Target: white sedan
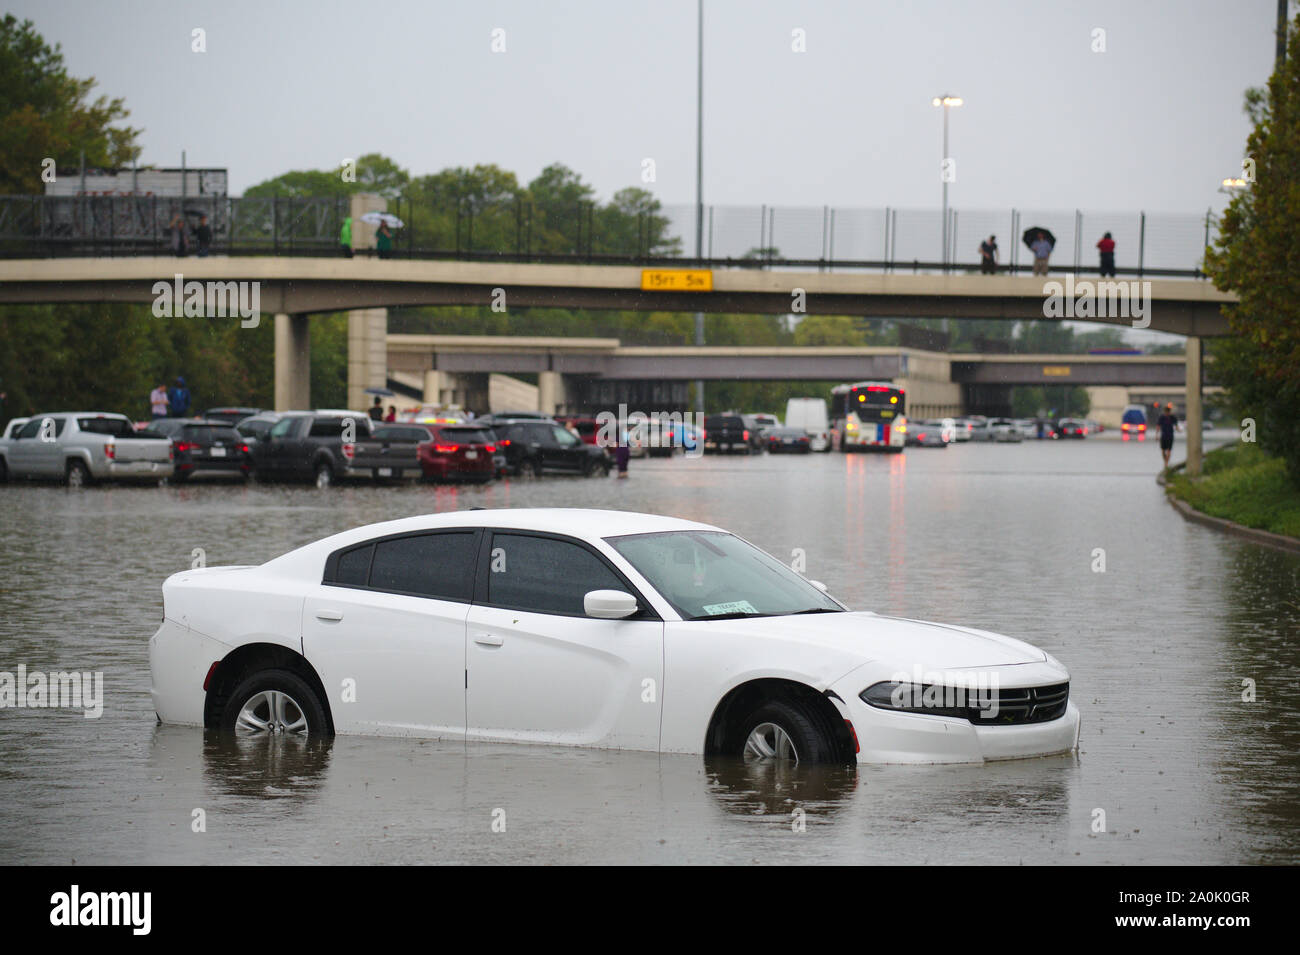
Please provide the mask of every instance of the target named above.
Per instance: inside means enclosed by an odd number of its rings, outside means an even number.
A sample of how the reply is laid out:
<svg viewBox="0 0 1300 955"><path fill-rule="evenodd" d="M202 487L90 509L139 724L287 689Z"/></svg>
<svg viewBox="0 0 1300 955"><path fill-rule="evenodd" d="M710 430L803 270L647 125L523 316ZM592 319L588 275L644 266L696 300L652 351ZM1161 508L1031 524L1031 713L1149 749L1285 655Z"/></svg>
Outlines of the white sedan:
<svg viewBox="0 0 1300 955"><path fill-rule="evenodd" d="M848 610L817 584L737 536L705 524L655 515L580 509L500 509L427 515L356 528L294 550L262 565L192 569L173 575L163 584L164 620L150 643L153 701L160 722L210 727L237 735L336 733L524 742L813 762L975 762L1070 752L1077 746L1080 721L1064 666L1043 651L999 634Z"/></svg>

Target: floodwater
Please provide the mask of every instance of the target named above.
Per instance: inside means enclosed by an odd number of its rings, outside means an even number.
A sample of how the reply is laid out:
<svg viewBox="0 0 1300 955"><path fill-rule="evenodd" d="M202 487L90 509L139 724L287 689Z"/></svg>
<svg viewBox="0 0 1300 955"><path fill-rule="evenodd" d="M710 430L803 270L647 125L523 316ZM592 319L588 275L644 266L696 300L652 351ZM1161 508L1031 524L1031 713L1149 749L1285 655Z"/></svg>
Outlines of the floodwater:
<svg viewBox="0 0 1300 955"><path fill-rule="evenodd" d="M68 710L0 709L0 863L798 863L1294 863L1300 860L1300 645L1300 558L1223 535L1178 517L1157 487L1158 449L1105 436L1080 441L910 449L901 457L823 455L634 461L629 481L557 477L503 482L489 488L188 486L173 488L0 486L0 669L103 671L105 702L98 720ZM224 743L195 729L157 726L150 704L147 643L161 616L160 583L203 547L208 564L259 562L314 539L365 522L477 506L588 506L651 511L717 523L786 558L802 548L810 575L855 608L977 626L1035 642L1067 664L1084 724L1079 755L974 766L863 766L855 770L758 767L689 757L548 747L343 738L328 742ZM1254 702L1243 701L1244 680L1254 681Z"/></svg>

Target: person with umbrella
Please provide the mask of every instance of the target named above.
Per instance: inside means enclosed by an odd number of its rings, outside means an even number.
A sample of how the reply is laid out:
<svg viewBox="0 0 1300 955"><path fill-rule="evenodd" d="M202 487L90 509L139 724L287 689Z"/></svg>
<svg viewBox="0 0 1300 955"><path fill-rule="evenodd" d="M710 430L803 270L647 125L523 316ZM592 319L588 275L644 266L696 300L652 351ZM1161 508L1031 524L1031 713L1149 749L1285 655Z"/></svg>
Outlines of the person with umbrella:
<svg viewBox="0 0 1300 955"><path fill-rule="evenodd" d="M1023 240L1034 254L1033 275L1048 275L1048 260L1055 243L1055 238L1048 230L1038 227L1033 227L1024 233Z"/></svg>
<svg viewBox="0 0 1300 955"><path fill-rule="evenodd" d="M393 245L393 237L387 222L382 222L379 227L376 234L376 246L379 259L386 259L391 257Z"/></svg>
<svg viewBox="0 0 1300 955"><path fill-rule="evenodd" d="M1099 274L1103 277L1108 275L1112 277L1116 276L1114 255L1115 243L1110 232L1106 232L1103 237L1097 244L1100 260Z"/></svg>

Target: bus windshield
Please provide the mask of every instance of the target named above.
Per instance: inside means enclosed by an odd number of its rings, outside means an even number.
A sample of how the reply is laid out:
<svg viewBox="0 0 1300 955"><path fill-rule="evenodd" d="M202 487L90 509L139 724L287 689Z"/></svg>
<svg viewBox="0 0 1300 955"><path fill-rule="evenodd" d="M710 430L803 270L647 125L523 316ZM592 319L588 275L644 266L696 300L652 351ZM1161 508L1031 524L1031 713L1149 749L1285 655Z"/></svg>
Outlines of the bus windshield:
<svg viewBox="0 0 1300 955"><path fill-rule="evenodd" d="M890 385L865 384L850 387L846 392L844 414L856 414L860 421L888 421L904 415L905 403L903 391Z"/></svg>

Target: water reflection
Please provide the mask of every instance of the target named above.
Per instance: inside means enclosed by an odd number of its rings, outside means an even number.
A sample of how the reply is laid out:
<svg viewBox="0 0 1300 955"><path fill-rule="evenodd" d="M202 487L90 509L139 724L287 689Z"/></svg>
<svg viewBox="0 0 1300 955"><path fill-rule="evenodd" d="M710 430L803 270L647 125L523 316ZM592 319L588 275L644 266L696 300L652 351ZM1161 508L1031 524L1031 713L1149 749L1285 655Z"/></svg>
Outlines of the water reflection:
<svg viewBox="0 0 1300 955"><path fill-rule="evenodd" d="M747 761L737 758L709 757L704 762L708 793L726 813L745 817L766 817L775 824L790 825L796 810L802 810L809 824L830 821L857 789L859 776L856 767L830 767L793 764L787 761Z"/></svg>
<svg viewBox="0 0 1300 955"><path fill-rule="evenodd" d="M259 738L236 738L209 731L203 734L202 757L204 779L212 791L223 794L264 799L307 799L321 788L330 764L333 741L324 739L305 739L281 734Z"/></svg>

